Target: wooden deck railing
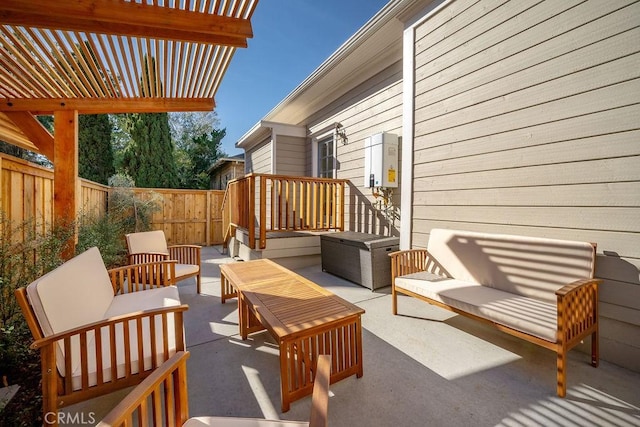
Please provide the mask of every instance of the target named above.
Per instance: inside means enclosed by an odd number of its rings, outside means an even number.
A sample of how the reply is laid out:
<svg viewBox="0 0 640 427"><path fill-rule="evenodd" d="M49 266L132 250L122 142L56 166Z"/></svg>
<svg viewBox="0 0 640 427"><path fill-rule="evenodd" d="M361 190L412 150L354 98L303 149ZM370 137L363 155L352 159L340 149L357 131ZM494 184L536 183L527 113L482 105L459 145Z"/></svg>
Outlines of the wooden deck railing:
<svg viewBox="0 0 640 427"><path fill-rule="evenodd" d="M344 230L345 180L292 176L260 174L251 174L229 182L223 203L223 220L224 240L226 244L237 228L247 230L250 248L255 249L257 239L261 249L265 249L267 232L286 231L301 231Z"/></svg>

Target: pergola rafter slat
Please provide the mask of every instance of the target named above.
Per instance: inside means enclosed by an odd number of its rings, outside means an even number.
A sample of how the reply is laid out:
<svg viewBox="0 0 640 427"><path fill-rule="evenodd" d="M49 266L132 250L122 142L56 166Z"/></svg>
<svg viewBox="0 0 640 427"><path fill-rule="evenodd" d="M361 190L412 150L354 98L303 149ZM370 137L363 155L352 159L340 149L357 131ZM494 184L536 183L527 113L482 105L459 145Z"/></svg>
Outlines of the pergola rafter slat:
<svg viewBox="0 0 640 427"><path fill-rule="evenodd" d="M57 88L57 90L53 91L48 95L56 95L52 97L61 97L71 93L71 89L65 80L59 76L57 67L54 65L58 63L53 56L52 51L45 46L46 40L43 40L42 34L39 36L27 27L25 30L37 48L39 62L45 70L39 75L45 79L49 79Z"/></svg>
<svg viewBox="0 0 640 427"><path fill-rule="evenodd" d="M13 62L17 67L22 69L26 79L32 84L34 89L39 89L37 93L38 93L42 96L48 92L54 90L54 88L48 85L48 79L44 79L40 82L34 77L40 73L46 72L41 66L39 61L34 62L30 62L26 59L32 54L27 52L23 44L16 38L15 34L3 31L3 47L12 56L7 56L8 60Z"/></svg>
<svg viewBox="0 0 640 427"><path fill-rule="evenodd" d="M25 82L19 79L15 76L19 74L26 73L23 69L22 71L19 66L13 61L8 60L5 58L0 58L0 66L12 72L11 75L6 76L7 82L11 85L6 89L11 91L17 96L22 97L28 95L29 88Z"/></svg>
<svg viewBox="0 0 640 427"><path fill-rule="evenodd" d="M186 1L118 0L76 0L72 2L52 2L48 0L4 0L0 5L0 18L3 67L0 72L7 75L0 81L0 111L15 111L18 104L30 111L29 102L12 102L18 100L35 100L68 98L76 100L110 98L114 100L169 97L174 100L209 97L213 98L236 48L246 46L246 39L253 36L250 20L258 0L217 1L211 0ZM48 113L55 111L58 105L53 101Z"/></svg>

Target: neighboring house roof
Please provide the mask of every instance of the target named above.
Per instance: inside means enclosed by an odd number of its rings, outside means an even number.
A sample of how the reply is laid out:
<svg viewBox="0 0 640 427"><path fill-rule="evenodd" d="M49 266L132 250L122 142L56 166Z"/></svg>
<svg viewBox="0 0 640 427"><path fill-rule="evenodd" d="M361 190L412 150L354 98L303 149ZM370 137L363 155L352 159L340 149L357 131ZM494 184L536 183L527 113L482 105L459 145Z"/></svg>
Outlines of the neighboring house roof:
<svg viewBox="0 0 640 427"><path fill-rule="evenodd" d="M208 174L211 174L220 168L228 163L244 163L244 153L242 153L229 157L223 157L218 159L207 171Z"/></svg>
<svg viewBox="0 0 640 427"><path fill-rule="evenodd" d="M340 47L311 74L236 143L236 147L247 149L262 141L268 134L266 123L276 123L294 125L306 125L306 120L313 114L348 91L374 76L382 70L402 59L402 40L406 17L418 10L423 9L432 1L414 0L392 0Z"/></svg>

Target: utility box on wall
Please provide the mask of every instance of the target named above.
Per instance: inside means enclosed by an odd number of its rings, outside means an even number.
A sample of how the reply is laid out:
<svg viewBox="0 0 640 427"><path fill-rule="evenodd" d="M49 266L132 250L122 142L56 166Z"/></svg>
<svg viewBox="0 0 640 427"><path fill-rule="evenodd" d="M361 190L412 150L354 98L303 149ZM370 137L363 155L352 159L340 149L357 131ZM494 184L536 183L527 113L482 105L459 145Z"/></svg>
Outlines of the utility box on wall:
<svg viewBox="0 0 640 427"><path fill-rule="evenodd" d="M376 187L397 188L399 175L398 170L398 135L384 132L373 135L365 139L365 159L364 182L364 187Z"/></svg>

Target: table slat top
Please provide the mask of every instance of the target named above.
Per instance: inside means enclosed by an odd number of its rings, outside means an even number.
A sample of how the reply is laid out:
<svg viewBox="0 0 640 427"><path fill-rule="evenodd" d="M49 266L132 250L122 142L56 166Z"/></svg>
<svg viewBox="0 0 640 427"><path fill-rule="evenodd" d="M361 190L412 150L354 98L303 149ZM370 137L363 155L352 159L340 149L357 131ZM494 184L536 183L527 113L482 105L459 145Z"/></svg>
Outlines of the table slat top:
<svg viewBox="0 0 640 427"><path fill-rule="evenodd" d="M338 296L307 279L267 259L225 264L220 267L224 275L251 304L257 312L267 320L270 329L278 337L283 338L317 326L321 326L353 316L364 314L364 310Z"/></svg>

